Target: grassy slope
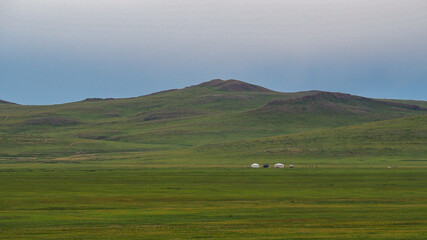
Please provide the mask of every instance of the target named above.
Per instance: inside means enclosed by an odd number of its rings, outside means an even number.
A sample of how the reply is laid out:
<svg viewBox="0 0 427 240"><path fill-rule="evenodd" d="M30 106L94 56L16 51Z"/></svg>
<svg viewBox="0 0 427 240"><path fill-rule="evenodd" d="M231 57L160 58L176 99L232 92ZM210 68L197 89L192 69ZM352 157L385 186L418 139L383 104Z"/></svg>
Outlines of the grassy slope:
<svg viewBox="0 0 427 240"><path fill-rule="evenodd" d="M53 148L58 152L71 153L77 151L89 151L96 152L108 149L113 145L125 150L134 149L144 149L146 144L134 144L128 142L138 142L147 143L149 149L169 148L173 145L180 146L186 142L179 142L169 137L186 135L190 136L196 134L201 137L192 140L192 144L207 135L207 140L221 138L221 135L217 133L229 127L225 125L213 132L211 126L216 124L215 119L221 119L224 114L231 114L238 109L249 109L277 97L277 95L251 93L245 94L223 92L219 93L213 89L205 88L189 88L182 90L169 92L136 98L102 101L92 101L50 106L36 106L0 105L0 119L3 119L3 123L0 127L3 139L8 138L2 142L1 152L13 154L22 149L25 154L26 148L31 152L36 147L40 152L46 147L46 152L52 152ZM34 125L27 124L30 119L62 118L81 122L81 124L54 126L48 124ZM143 120L151 115L165 117L166 113L166 118L149 121ZM184 112L186 116L171 116L176 118L171 118L167 114L171 112L175 113L179 111ZM20 149L14 152L10 147L20 142ZM115 142L90 140L95 139L101 140L107 138ZM157 143L158 147L153 147L153 143Z"/></svg>
<svg viewBox="0 0 427 240"><path fill-rule="evenodd" d="M318 94L318 92L280 93L234 81L213 81L183 89L127 99L87 101L51 106L23 106L7 104L0 104L0 117L3 121L0 127L0 156L28 156L55 157L63 155L72 155L79 152L94 153L162 150L250 139L338 127L419 114L423 112L406 108L386 105L375 102L364 102L357 98L343 102L338 102L327 95L313 101L285 103L287 109L282 105L277 109L268 105L269 102L297 99L309 95ZM307 110L301 111L301 105ZM318 108L318 103L325 108ZM314 112L310 109L321 109Z"/></svg>
<svg viewBox="0 0 427 240"><path fill-rule="evenodd" d="M317 164L336 166L359 166L398 165L402 167L415 165L424 167L427 160L427 115L421 115L412 117L388 120L332 129L328 129L296 134L249 140L239 141L229 144L213 144L189 149L182 155L197 155L199 159L206 159L205 163L210 161L215 162L219 160L222 164L241 165L259 160L271 163L275 161L310 165Z"/></svg>

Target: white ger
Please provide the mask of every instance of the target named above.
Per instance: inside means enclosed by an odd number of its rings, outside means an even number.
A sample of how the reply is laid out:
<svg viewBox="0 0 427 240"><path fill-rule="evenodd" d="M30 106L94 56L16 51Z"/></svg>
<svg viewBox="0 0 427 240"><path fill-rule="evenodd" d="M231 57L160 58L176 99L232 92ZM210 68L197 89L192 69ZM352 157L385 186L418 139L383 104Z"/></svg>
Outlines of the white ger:
<svg viewBox="0 0 427 240"><path fill-rule="evenodd" d="M256 163L253 163L251 166L251 168L260 168L260 165Z"/></svg>
<svg viewBox="0 0 427 240"><path fill-rule="evenodd" d="M285 165L281 163L276 163L274 166L274 168L285 168Z"/></svg>

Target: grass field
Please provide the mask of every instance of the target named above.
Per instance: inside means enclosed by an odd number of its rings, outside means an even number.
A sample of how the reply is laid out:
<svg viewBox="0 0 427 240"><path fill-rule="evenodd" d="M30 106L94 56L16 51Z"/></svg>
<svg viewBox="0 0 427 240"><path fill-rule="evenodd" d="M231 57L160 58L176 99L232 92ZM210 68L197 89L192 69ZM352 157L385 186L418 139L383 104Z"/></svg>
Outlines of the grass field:
<svg viewBox="0 0 427 240"><path fill-rule="evenodd" d="M0 102L0 239L271 239L427 239L427 107L427 102L406 100L376 100L346 94L315 91L292 93L280 93L234 80L226 81L214 80L196 86L128 99L94 99L73 103L49 106L24 106ZM294 169L248 169L253 162L273 164L278 162L295 165Z"/></svg>
<svg viewBox="0 0 427 240"><path fill-rule="evenodd" d="M185 169L141 169L122 170L114 169L94 170L37 169L1 170L0 183L2 187L0 194L0 239L228 239L232 238L239 239L425 239L427 235L427 190L425 186L427 169L406 168L396 169L363 168L355 169L311 168L277 169L211 168Z"/></svg>

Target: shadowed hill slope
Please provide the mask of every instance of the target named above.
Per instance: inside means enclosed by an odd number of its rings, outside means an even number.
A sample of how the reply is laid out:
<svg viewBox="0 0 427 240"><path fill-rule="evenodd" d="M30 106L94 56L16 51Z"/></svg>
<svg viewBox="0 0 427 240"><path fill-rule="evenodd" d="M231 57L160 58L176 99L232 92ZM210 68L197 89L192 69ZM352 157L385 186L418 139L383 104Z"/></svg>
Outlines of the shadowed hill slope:
<svg viewBox="0 0 427 240"><path fill-rule="evenodd" d="M398 110L407 111L418 110L427 112L427 108L420 107L416 105L402 103L382 101L353 95L333 92L316 92L316 93L296 98L285 100L277 100L267 103L266 105L259 109L260 112L265 111L296 112L303 112L312 113L326 111L332 113L352 113L356 114L373 113L368 108L376 109L383 108L387 108L391 111L400 111Z"/></svg>
<svg viewBox="0 0 427 240"><path fill-rule="evenodd" d="M378 121L422 114L427 114L427 108L420 107L416 105L401 103L382 101L348 94L316 91L310 92L303 96L287 99L278 99L271 101L256 109L247 111L241 114L242 118L254 119L261 124L277 124L287 128L287 131L282 127L284 133L294 133L325 128L331 128L351 125L374 121Z"/></svg>
<svg viewBox="0 0 427 240"><path fill-rule="evenodd" d="M316 114L323 113L331 116L340 115L347 115L373 117L371 118L383 119L403 116L407 113L427 113L427 108L421 107L416 105L410 104L383 101L347 94L332 92L315 92L315 93L300 97L284 100L275 100L268 103L262 107L253 111L254 113L261 114Z"/></svg>

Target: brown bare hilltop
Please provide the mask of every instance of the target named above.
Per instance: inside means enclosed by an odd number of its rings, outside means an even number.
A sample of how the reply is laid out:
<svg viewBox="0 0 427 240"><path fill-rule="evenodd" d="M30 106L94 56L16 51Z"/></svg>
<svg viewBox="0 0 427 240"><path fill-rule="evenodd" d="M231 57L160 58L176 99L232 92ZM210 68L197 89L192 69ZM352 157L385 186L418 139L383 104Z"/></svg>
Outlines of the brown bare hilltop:
<svg viewBox="0 0 427 240"><path fill-rule="evenodd" d="M217 79L215 79L210 81L202 83L195 86L204 87L208 87L223 91L234 92L275 92L271 90L257 85L256 85L233 79L225 80Z"/></svg>

